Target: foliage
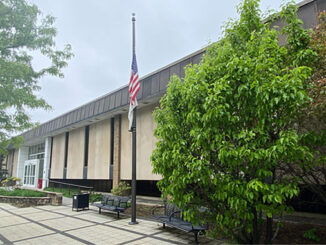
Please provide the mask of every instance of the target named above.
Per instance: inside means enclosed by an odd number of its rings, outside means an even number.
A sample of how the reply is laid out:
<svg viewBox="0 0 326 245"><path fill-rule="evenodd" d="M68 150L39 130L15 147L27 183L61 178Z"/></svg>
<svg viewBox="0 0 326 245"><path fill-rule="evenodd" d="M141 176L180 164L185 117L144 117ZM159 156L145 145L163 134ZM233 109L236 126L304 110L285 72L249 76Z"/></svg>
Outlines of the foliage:
<svg viewBox="0 0 326 245"><path fill-rule="evenodd" d="M7 187L10 186L16 186L18 181L19 183L21 180L20 178L16 177L9 177L5 179L1 182L2 185Z"/></svg>
<svg viewBox="0 0 326 245"><path fill-rule="evenodd" d="M309 105L301 113L301 115L298 119L297 124L300 131L306 134L306 136L302 138L302 142L305 146L310 148L314 153L314 161L309 164L300 162L296 165L281 166L282 173L295 177L299 177L304 186L317 195L322 202L326 205L326 192L322 185L325 183L326 177L326 117L326 35L326 11L319 14L319 24L314 29L310 43L311 49L317 53L317 58L313 64L314 68L313 74L308 81L308 93L311 98Z"/></svg>
<svg viewBox="0 0 326 245"><path fill-rule="evenodd" d="M2 189L0 189L0 195L3 196L14 196L31 197L45 197L46 195L47 194L37 191L24 189L20 189L16 188L16 189L10 191Z"/></svg>
<svg viewBox="0 0 326 245"><path fill-rule="evenodd" d="M121 181L118 185L113 188L112 188L111 192L113 195L122 196L129 195L129 192L131 189L130 185L128 183Z"/></svg>
<svg viewBox="0 0 326 245"><path fill-rule="evenodd" d="M316 233L319 230L316 228L312 228L312 229L305 231L303 235L304 238L312 240L318 242L320 242L320 239Z"/></svg>
<svg viewBox="0 0 326 245"><path fill-rule="evenodd" d="M91 203L101 201L102 199L102 194L95 193L91 193L90 196L90 200L89 200Z"/></svg>
<svg viewBox="0 0 326 245"><path fill-rule="evenodd" d="M72 55L70 45L68 45L62 50L57 50L54 38L57 32L53 25L55 18L48 15L41 19L41 13L37 6L29 3L25 0L2 0L0 3L0 103L0 154L4 153L7 146L12 143L17 147L23 139L19 138L10 139L13 134L29 128L33 126L26 111L27 108L32 109L40 108L49 109L50 107L43 99L39 97L34 93L40 89L38 82L44 76L49 75L63 77L62 68L67 65L66 60L70 59ZM33 65L33 58L37 53L44 57L49 61L41 63L50 65L37 69Z"/></svg>
<svg viewBox="0 0 326 245"><path fill-rule="evenodd" d="M221 230L241 243L260 243L262 229L266 230L263 243L271 243L275 235L272 228L272 217L290 210L285 201L298 194L297 179L291 179L278 174L277 170L280 165L290 165L296 162L310 163L313 159L313 150L301 144L305 134L301 134L296 127L297 118L311 100L307 92L307 80L313 70L309 67L316 59L317 54L309 47L310 34L301 27L302 21L296 16L297 8L294 4L288 4L283 7L280 15L285 25L281 33L287 37L287 45L279 46L278 36L280 32L270 27L270 22L263 23L257 0L244 0L239 7L240 20L228 23L222 40L209 46L200 64L187 66L183 80L176 76L173 77L166 94L161 100L160 107L154 111L154 118L157 124L155 135L158 139L157 146L152 155L152 162L155 173L162 175L162 180L157 183L164 196L171 196L172 202L185 209L186 218L195 223L208 221L217 224L216 228ZM197 210L200 205L210 209L205 216L200 215ZM266 213L266 223L262 220Z"/></svg>

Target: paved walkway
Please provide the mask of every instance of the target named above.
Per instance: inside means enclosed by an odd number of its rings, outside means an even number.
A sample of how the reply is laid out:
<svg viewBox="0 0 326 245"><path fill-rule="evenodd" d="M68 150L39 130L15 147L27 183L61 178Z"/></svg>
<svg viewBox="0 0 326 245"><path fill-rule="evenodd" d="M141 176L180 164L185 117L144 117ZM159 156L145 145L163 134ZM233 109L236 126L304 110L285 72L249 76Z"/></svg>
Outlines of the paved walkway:
<svg viewBox="0 0 326 245"><path fill-rule="evenodd" d="M153 244L189 244L194 243L194 236L168 227L163 230L162 225L155 222L146 220L138 219L139 225L129 225L130 217L123 216L118 220L115 214L104 213L98 214L98 209L92 208L90 210L77 212L71 210L71 206L43 206L24 208L17 208L8 204L0 203L0 244L61 244ZM201 244L222 244L223 241L210 240L200 235L199 240Z"/></svg>

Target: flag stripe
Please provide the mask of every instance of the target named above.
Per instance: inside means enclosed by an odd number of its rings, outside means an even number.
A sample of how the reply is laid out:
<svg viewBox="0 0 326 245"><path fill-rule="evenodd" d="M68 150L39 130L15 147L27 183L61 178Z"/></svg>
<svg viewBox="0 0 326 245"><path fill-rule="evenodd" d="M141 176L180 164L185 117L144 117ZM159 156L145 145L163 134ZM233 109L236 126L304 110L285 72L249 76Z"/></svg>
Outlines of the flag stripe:
<svg viewBox="0 0 326 245"><path fill-rule="evenodd" d="M132 113L134 109L138 105L137 101L136 96L140 89L140 85L138 71L136 59L136 55L137 54L133 53L133 56L131 68L131 74L129 84L129 92L130 104L128 117L129 119L129 129L131 129L131 127L133 119Z"/></svg>
<svg viewBox="0 0 326 245"><path fill-rule="evenodd" d="M129 91L131 94L135 89L135 87L139 86L139 81L138 83L136 79L138 79L138 75L137 78L134 79L131 84Z"/></svg>

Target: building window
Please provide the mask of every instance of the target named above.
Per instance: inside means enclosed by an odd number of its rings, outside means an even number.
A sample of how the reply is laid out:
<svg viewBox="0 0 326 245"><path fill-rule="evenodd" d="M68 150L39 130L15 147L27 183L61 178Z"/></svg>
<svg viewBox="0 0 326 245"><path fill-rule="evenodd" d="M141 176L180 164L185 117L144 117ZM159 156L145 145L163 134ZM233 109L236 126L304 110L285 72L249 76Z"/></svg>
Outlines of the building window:
<svg viewBox="0 0 326 245"><path fill-rule="evenodd" d="M88 165L88 160L89 144L89 126L86 126L85 129L85 138L84 153L84 167L87 167Z"/></svg>
<svg viewBox="0 0 326 245"><path fill-rule="evenodd" d="M44 159L45 147L45 143L40 143L42 144L34 145L29 147L28 158L28 160L37 159Z"/></svg>
<svg viewBox="0 0 326 245"><path fill-rule="evenodd" d="M64 164L64 168L67 168L68 152L69 136L69 132L66 132L65 137L65 153Z"/></svg>

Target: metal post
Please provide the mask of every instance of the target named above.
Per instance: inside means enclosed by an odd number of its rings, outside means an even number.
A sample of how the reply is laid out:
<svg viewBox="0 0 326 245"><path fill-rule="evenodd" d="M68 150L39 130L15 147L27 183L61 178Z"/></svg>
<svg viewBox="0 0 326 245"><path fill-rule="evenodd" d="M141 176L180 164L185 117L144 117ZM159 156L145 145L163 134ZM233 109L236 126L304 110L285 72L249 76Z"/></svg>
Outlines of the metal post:
<svg viewBox="0 0 326 245"><path fill-rule="evenodd" d="M132 186L131 184L132 190L132 196L131 209L132 207L131 216L131 222L129 222L130 225L139 224L136 220L136 108L134 108L133 113L132 132ZM133 40L133 55L135 52L135 15L133 12L132 17L132 22Z"/></svg>

